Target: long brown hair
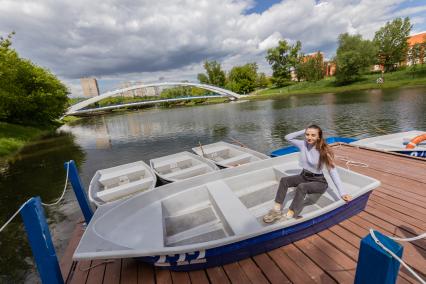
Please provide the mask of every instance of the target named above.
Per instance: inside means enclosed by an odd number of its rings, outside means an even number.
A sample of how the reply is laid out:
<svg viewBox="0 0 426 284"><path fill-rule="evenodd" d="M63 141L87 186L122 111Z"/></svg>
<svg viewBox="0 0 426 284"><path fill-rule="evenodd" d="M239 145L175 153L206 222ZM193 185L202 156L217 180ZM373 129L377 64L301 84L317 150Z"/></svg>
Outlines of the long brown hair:
<svg viewBox="0 0 426 284"><path fill-rule="evenodd" d="M309 126L307 129L316 129L318 132L318 139L315 145L320 154L318 169L321 169L324 163L328 170L335 167L334 160L334 154L330 147L327 145L323 137L323 133L321 128L314 124Z"/></svg>

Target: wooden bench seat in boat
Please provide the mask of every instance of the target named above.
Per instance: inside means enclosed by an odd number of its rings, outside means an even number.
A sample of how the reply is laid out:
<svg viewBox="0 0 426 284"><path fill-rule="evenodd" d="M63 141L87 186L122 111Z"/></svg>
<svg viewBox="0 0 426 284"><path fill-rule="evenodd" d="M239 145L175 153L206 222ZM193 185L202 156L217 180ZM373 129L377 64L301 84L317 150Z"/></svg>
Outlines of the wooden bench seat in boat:
<svg viewBox="0 0 426 284"><path fill-rule="evenodd" d="M232 164L244 163L249 161L252 156L253 155L251 155L247 153L243 153L237 156L232 157L228 159L224 160L221 161L221 164L229 165Z"/></svg>
<svg viewBox="0 0 426 284"><path fill-rule="evenodd" d="M119 170L113 171L109 173L102 173L100 179L99 177L99 181L103 186L108 187L112 185L117 184L117 178L118 178L122 176L129 176L129 175L136 176L143 176L145 170L143 166L139 165L135 165L135 166L130 167ZM130 177L128 178L131 179Z"/></svg>
<svg viewBox="0 0 426 284"><path fill-rule="evenodd" d="M137 192L141 190L149 187L150 185L154 180L151 176L146 178L141 179L131 182L127 183L111 188L102 190L97 193L97 197L106 202L114 200L123 196L129 195Z"/></svg>
<svg viewBox="0 0 426 284"><path fill-rule="evenodd" d="M203 171L203 169L207 168L207 165L203 164L199 164L188 168L173 172L169 173L164 175L164 177L169 179L180 178L183 176L186 177L197 175Z"/></svg>
<svg viewBox="0 0 426 284"><path fill-rule="evenodd" d="M257 220L247 208L243 204L235 194L228 186L227 184L222 181L216 181L208 184L207 185L211 201L217 212L221 216L223 224L227 224L235 235L245 234L255 232L261 229L262 227Z"/></svg>

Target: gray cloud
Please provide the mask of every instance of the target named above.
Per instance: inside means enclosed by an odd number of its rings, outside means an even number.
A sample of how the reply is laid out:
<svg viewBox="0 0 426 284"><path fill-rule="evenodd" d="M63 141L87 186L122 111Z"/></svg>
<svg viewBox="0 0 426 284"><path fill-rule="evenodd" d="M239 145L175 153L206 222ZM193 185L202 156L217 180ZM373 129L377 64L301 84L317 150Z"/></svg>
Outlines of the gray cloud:
<svg viewBox="0 0 426 284"><path fill-rule="evenodd" d="M334 54L338 34L345 32L359 33L368 38L372 38L375 30L396 15L401 16L416 15L415 21L420 23L425 20L417 12L426 10L426 5L397 11L396 7L403 1L398 0L384 1L363 0L359 1L346 0L324 1L320 2L312 0L287 0L277 4L260 14L245 14L254 5L252 0L220 0L214 1L200 0L176 1L156 0L130 1L108 0L85 1L81 0L69 1L39 0L35 2L20 0L0 0L0 33L4 35L13 30L17 33L14 40L14 46L22 56L50 69L68 82L73 91L78 89L76 79L85 76L94 76L117 80L124 78L144 78L151 80L160 77L176 77L176 71L184 80L188 77L194 78L201 69L201 62L206 59L215 59L221 61L226 68L248 62L258 62L260 69L269 72L269 68L264 58L266 49L272 46L282 37L290 41L302 40L304 52L324 51L329 58Z"/></svg>

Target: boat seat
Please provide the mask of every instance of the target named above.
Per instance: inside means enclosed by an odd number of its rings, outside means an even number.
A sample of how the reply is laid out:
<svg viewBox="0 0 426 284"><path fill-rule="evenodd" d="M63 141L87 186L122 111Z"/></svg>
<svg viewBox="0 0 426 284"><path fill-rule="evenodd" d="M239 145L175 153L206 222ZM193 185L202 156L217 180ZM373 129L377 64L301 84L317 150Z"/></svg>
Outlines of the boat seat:
<svg viewBox="0 0 426 284"><path fill-rule="evenodd" d="M192 161L193 159L192 157L184 156L180 157L178 157L174 159L169 159L162 161L157 161L159 162L153 161L153 165L155 169L158 169L163 167L172 166L170 165L175 164L177 165L179 163L188 161Z"/></svg>
<svg viewBox="0 0 426 284"><path fill-rule="evenodd" d="M222 181L216 181L207 184L207 186L212 203L221 219L223 223L228 225L232 232L236 235L241 235L255 232L261 229L262 227L259 223L256 218L243 204L240 200L229 187L227 184Z"/></svg>
<svg viewBox="0 0 426 284"><path fill-rule="evenodd" d="M149 188L149 187L152 183L154 181L152 177L149 177L142 179L131 182L114 187L105 189L97 193L97 197L104 201L104 202L108 202L114 200L123 196L126 196L135 193L144 189Z"/></svg>
<svg viewBox="0 0 426 284"><path fill-rule="evenodd" d="M145 168L140 166L141 165L136 165L131 167L130 167L108 173L101 173L101 177L100 177L99 181L103 186L107 187L118 183L117 178L124 176L132 175L135 176L143 176L144 174Z"/></svg>
<svg viewBox="0 0 426 284"><path fill-rule="evenodd" d="M208 166L204 164L199 164L185 169L184 169L174 172L173 172L163 175L166 178L174 179L175 178L182 178L182 176L187 177L194 176L192 175L197 175L202 172L202 170L206 168Z"/></svg>
<svg viewBox="0 0 426 284"><path fill-rule="evenodd" d="M228 159L220 161L221 164L227 165L232 164L236 164L244 162L244 163L249 161L251 159L252 155L247 153L243 153L243 154L238 155Z"/></svg>
<svg viewBox="0 0 426 284"><path fill-rule="evenodd" d="M207 148L203 147L203 152L204 150L205 155L209 155L216 152L221 152L229 150L229 147L223 146L217 146L215 147L211 147ZM201 154L202 153L200 148L198 146L198 150L199 150Z"/></svg>

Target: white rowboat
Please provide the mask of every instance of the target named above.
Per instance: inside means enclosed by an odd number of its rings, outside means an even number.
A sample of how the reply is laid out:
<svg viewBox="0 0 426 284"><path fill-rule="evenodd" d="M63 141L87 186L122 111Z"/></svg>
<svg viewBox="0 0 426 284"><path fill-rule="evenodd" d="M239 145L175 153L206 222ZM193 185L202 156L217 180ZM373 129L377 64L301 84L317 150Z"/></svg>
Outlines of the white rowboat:
<svg viewBox="0 0 426 284"><path fill-rule="evenodd" d="M412 149L405 149L408 142L415 137L426 133L425 131L414 130L414 131L403 132L380 136L376 136L371 138L362 139L349 144L354 145L361 146L378 150L391 152L395 152L418 157L426 157L426 141L424 141Z"/></svg>
<svg viewBox="0 0 426 284"><path fill-rule="evenodd" d="M143 261L177 270L199 269L224 264L270 250L308 236L340 222L361 211L365 207L370 192L381 183L372 178L338 167L337 169L346 192L353 196L353 200L347 203L340 198L329 175L324 174L330 186L323 195L308 195L300 218L282 219L272 224L263 223L262 217L272 208L279 181L283 177L300 173L301 169L298 165L298 153L282 156L210 173L158 187L154 190L143 192L121 202L100 206L94 214L73 256L77 260L139 257ZM285 209L289 206L295 193L294 189L290 189L284 202Z"/></svg>
<svg viewBox="0 0 426 284"><path fill-rule="evenodd" d="M160 179L166 182L173 182L189 178L203 174L220 170L215 164L210 161L203 158L192 153L186 151L150 160L150 165L151 167Z"/></svg>
<svg viewBox="0 0 426 284"><path fill-rule="evenodd" d="M248 148L242 147L232 144L221 141L216 143L205 145L200 146L202 147L196 147L192 149L196 154L215 163L219 166L224 168L235 167L241 165L271 158L266 155Z"/></svg>
<svg viewBox="0 0 426 284"><path fill-rule="evenodd" d="M127 198L137 193L153 189L155 187L157 179L155 174L149 166L142 161L135 162L97 171L91 181L89 187L89 199L98 206L107 203L116 201L125 198Z"/></svg>

